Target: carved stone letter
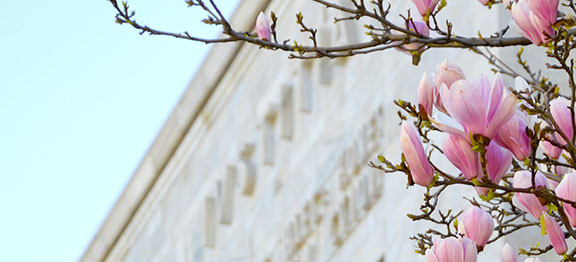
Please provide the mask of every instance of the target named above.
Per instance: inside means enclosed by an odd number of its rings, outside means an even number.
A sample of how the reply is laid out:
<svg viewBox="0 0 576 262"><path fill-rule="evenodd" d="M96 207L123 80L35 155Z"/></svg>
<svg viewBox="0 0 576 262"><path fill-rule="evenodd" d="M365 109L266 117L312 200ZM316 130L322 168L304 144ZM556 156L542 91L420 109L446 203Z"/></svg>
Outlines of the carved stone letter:
<svg viewBox="0 0 576 262"><path fill-rule="evenodd" d="M237 172L235 167L229 166L226 171L226 175L225 177L221 200L220 213L220 224L231 224L233 217L236 186L236 180Z"/></svg>
<svg viewBox="0 0 576 262"><path fill-rule="evenodd" d="M240 158L244 165L243 178L241 188L242 194L247 195L245 196L250 196L254 193L255 187L257 180L257 169L256 165L252 162L252 157L255 147L251 144L246 144L240 153Z"/></svg>
<svg viewBox="0 0 576 262"><path fill-rule="evenodd" d="M293 135L294 123L293 89L291 85L286 85L282 87L281 108L280 115L281 113L281 133L282 137L287 139L291 139Z"/></svg>
<svg viewBox="0 0 576 262"><path fill-rule="evenodd" d="M263 160L265 164L273 165L275 157L276 138L275 131L275 126L277 115L277 111L276 106L272 106L266 115L264 120L263 141Z"/></svg>
<svg viewBox="0 0 576 262"><path fill-rule="evenodd" d="M203 237L204 235L203 242L205 247L214 248L216 240L216 202L214 197L209 197L205 199L204 222L204 231Z"/></svg>

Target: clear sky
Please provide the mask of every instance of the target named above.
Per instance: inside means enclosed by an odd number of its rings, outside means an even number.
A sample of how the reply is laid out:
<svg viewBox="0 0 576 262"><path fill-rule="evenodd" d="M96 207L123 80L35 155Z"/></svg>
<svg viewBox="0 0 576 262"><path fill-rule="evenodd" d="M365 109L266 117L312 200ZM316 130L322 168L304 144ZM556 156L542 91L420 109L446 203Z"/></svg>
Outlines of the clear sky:
<svg viewBox="0 0 576 262"><path fill-rule="evenodd" d="M142 36L128 26L114 24L114 10L107 0L87 1L62 0L58 1L2 1L0 9L0 247L0 261L77 261L105 217L187 85L210 46L177 39L155 36ZM129 4L136 9L136 19L161 28L177 31L187 30L203 36L215 36L217 28L199 25L203 14L187 7L184 0L171 1L133 0ZM217 0L226 15L230 15L239 0Z"/></svg>

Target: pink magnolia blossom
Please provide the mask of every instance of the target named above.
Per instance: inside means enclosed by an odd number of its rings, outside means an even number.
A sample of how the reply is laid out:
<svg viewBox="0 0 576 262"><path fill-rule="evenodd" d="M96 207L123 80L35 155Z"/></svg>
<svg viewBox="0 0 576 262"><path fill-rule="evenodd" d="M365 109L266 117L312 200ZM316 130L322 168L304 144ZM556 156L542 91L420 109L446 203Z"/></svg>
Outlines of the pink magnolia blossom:
<svg viewBox="0 0 576 262"><path fill-rule="evenodd" d="M413 1L417 8L420 15L425 16L428 12L432 13L434 10L439 1L440 0L413 0Z"/></svg>
<svg viewBox="0 0 576 262"><path fill-rule="evenodd" d="M540 202L538 198L534 194L530 193L515 193L513 200L514 205L524 211L529 213L536 218L540 218L542 214L546 209ZM519 171L515 173L513 180L513 187L521 189L530 188L532 187L532 176L531 172L527 171ZM535 178L535 187L546 187L546 177L541 173L537 171Z"/></svg>
<svg viewBox="0 0 576 262"><path fill-rule="evenodd" d="M470 180L482 173L479 160L479 154L471 149L472 147L468 140L460 136L454 135L450 135L448 139L444 142L443 146L443 150L445 155L451 163L459 169L466 178Z"/></svg>
<svg viewBox="0 0 576 262"><path fill-rule="evenodd" d="M531 11L540 19L545 22L549 25L556 23L558 12L559 0L527 0L529 6Z"/></svg>
<svg viewBox="0 0 576 262"><path fill-rule="evenodd" d="M491 215L477 206L474 206L469 209L463 213L459 220L458 227L458 232L466 238L473 240L477 246L481 247L485 246L493 232L494 228L494 223Z"/></svg>
<svg viewBox="0 0 576 262"><path fill-rule="evenodd" d="M501 77L498 73L491 84L487 78L483 76L478 80L474 82L470 82L466 80L457 80L449 90L444 84L440 90L443 105L452 118L458 122L464 129L463 135L471 134L479 134L492 139L503 125L512 118L516 110L516 100L515 96L507 91ZM445 131L453 134L453 129L445 128L445 126L438 126Z"/></svg>
<svg viewBox="0 0 576 262"><path fill-rule="evenodd" d="M505 124L501 126L500 130L495 138L495 142L511 151L518 160L523 160L528 157L531 153L531 149L530 140L526 132L526 117L522 112L517 112L513 118Z"/></svg>
<svg viewBox="0 0 576 262"><path fill-rule="evenodd" d="M564 199L572 201L576 201L576 173L568 173L564 175L562 180L558 185L555 190L556 194L560 197ZM571 204L567 203L562 203L565 212L569 220L570 224L574 227L576 227L576 209Z"/></svg>
<svg viewBox="0 0 576 262"><path fill-rule="evenodd" d="M515 251L512 247L512 246L507 243L503 246L503 247L501 251L501 262L517 262L518 257Z"/></svg>
<svg viewBox="0 0 576 262"><path fill-rule="evenodd" d="M551 41L551 36L554 36L554 30L549 22L538 17L530 7L526 0L521 0L518 2L512 4L511 11L512 16L514 20L518 26L521 30L521 34L525 37L533 42L534 44L539 45L542 43L546 43Z"/></svg>
<svg viewBox="0 0 576 262"><path fill-rule="evenodd" d="M567 244L561 227L555 219L544 212L544 219L546 226L546 230L549 238L557 254L561 255L567 252Z"/></svg>
<svg viewBox="0 0 576 262"><path fill-rule="evenodd" d="M426 251L426 256L427 262L477 262L477 251L476 244L471 239L465 238L458 239L454 237L450 237L443 239L439 240L435 240L432 248Z"/></svg>
<svg viewBox="0 0 576 262"><path fill-rule="evenodd" d="M490 143L486 148L486 168L489 179L497 185L508 170L511 164L513 158L513 154L509 151L499 146L495 143Z"/></svg>
<svg viewBox="0 0 576 262"><path fill-rule="evenodd" d="M491 1L489 0L480 0L478 1L484 5L489 5L487 4Z"/></svg>
<svg viewBox="0 0 576 262"><path fill-rule="evenodd" d="M418 91L418 102L425 110L427 115L433 114L432 113L433 108L434 104L434 100L436 95L436 90L434 85L432 81L428 76L426 73L424 73L421 80Z"/></svg>
<svg viewBox="0 0 576 262"><path fill-rule="evenodd" d="M560 128L561 131L570 139L572 139L573 130L572 125L572 120L571 111L569 107L570 105L570 101L563 97L558 97L550 102L550 112L553 118ZM566 142L560 134L555 134L556 139L562 144Z"/></svg>
<svg viewBox="0 0 576 262"><path fill-rule="evenodd" d="M435 79L436 87L440 87L443 83L449 90L452 85L456 81L465 79L465 76L461 68L456 65L448 60L444 60L438 67L435 74ZM443 106L440 95L437 91L436 105L435 105L438 109L446 113L446 111Z"/></svg>
<svg viewBox="0 0 576 262"><path fill-rule="evenodd" d="M434 175L434 170L428 160L418 133L414 125L408 122L403 122L401 132L400 143L411 173L413 181L418 185L427 186L432 182Z"/></svg>
<svg viewBox="0 0 576 262"><path fill-rule="evenodd" d="M256 23L256 29L258 36L258 38L262 40L269 41L271 40L271 33L270 24L267 18L263 12L260 12L257 18Z"/></svg>

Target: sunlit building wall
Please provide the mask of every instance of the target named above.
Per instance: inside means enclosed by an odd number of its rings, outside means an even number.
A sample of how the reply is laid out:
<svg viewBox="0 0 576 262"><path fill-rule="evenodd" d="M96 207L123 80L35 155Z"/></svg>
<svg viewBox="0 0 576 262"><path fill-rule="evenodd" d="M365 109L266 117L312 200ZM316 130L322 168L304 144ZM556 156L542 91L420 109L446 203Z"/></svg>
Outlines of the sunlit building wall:
<svg viewBox="0 0 576 262"><path fill-rule="evenodd" d="M288 53L261 49L249 44L231 43L215 45L178 104L83 257L85 261L425 261L424 257L414 253L415 242L408 238L427 229L430 225L422 222L414 223L405 214L418 212L424 190L417 187L406 188L406 177L400 174L386 175L366 165L380 154L399 160L399 121L393 99L416 101L417 88L423 72L433 73L437 65L446 58L460 64L468 77L475 78L481 73L490 74L487 62L466 50L432 50L425 53L419 67L414 67L410 56L393 50L348 58L307 60L288 59ZM333 24L333 17L339 14L308 0L281 1L243 0L230 20L234 28L252 32L258 11L273 11L279 16L278 37L306 43L307 35L299 32L294 14L302 12L307 25L318 28L321 45L338 45L368 40L361 25L372 21ZM509 16L504 10L480 8L478 1L450 1L443 18L452 13L456 32L481 31L490 34L508 24ZM460 188L443 198L444 207L464 208L468 206L460 195L474 197L474 190ZM479 261L496 261L503 241L498 241L494 247L483 252ZM391 1L395 10L411 9L411 1ZM471 6L475 8L474 15L462 16L461 11Z"/></svg>

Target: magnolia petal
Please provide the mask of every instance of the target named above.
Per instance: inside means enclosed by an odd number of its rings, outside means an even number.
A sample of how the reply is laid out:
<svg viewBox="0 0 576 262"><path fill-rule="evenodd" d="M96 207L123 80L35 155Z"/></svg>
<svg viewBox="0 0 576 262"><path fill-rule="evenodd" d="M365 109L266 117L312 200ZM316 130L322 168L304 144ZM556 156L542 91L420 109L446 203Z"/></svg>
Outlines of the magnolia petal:
<svg viewBox="0 0 576 262"><path fill-rule="evenodd" d="M546 213L544 213L544 219L546 226L546 230L549 238L557 254L561 255L567 252L567 245L562 228L560 226L557 221Z"/></svg>
<svg viewBox="0 0 576 262"><path fill-rule="evenodd" d="M563 175L564 176L561 182L557 186L555 190L556 194L560 197L564 199L572 201L576 201L576 173L568 173ZM571 225L576 228L576 210L573 206L568 203L563 203L563 207Z"/></svg>
<svg viewBox="0 0 576 262"><path fill-rule="evenodd" d="M506 243L503 247L501 251L501 261L504 262L517 262L518 257L515 251L510 244Z"/></svg>
<svg viewBox="0 0 576 262"><path fill-rule="evenodd" d="M450 103L450 106L446 108L452 117L464 127L466 132L470 132L474 134L484 134L487 125L486 112L486 104L482 96L481 90L477 89L468 82L464 80L459 80L453 84L450 90L450 98L449 102L444 101L446 107L446 103Z"/></svg>
<svg viewBox="0 0 576 262"><path fill-rule="evenodd" d="M432 182L434 175L434 171L427 158L421 141L420 140L418 133L414 125L408 122L403 122L401 132L400 141L401 147L411 172L412 178L415 183L422 186L428 186Z"/></svg>
<svg viewBox="0 0 576 262"><path fill-rule="evenodd" d="M486 133L486 137L493 137L499 128L513 117L516 111L516 97L512 94L507 94L500 105L496 110L492 119L487 128Z"/></svg>

